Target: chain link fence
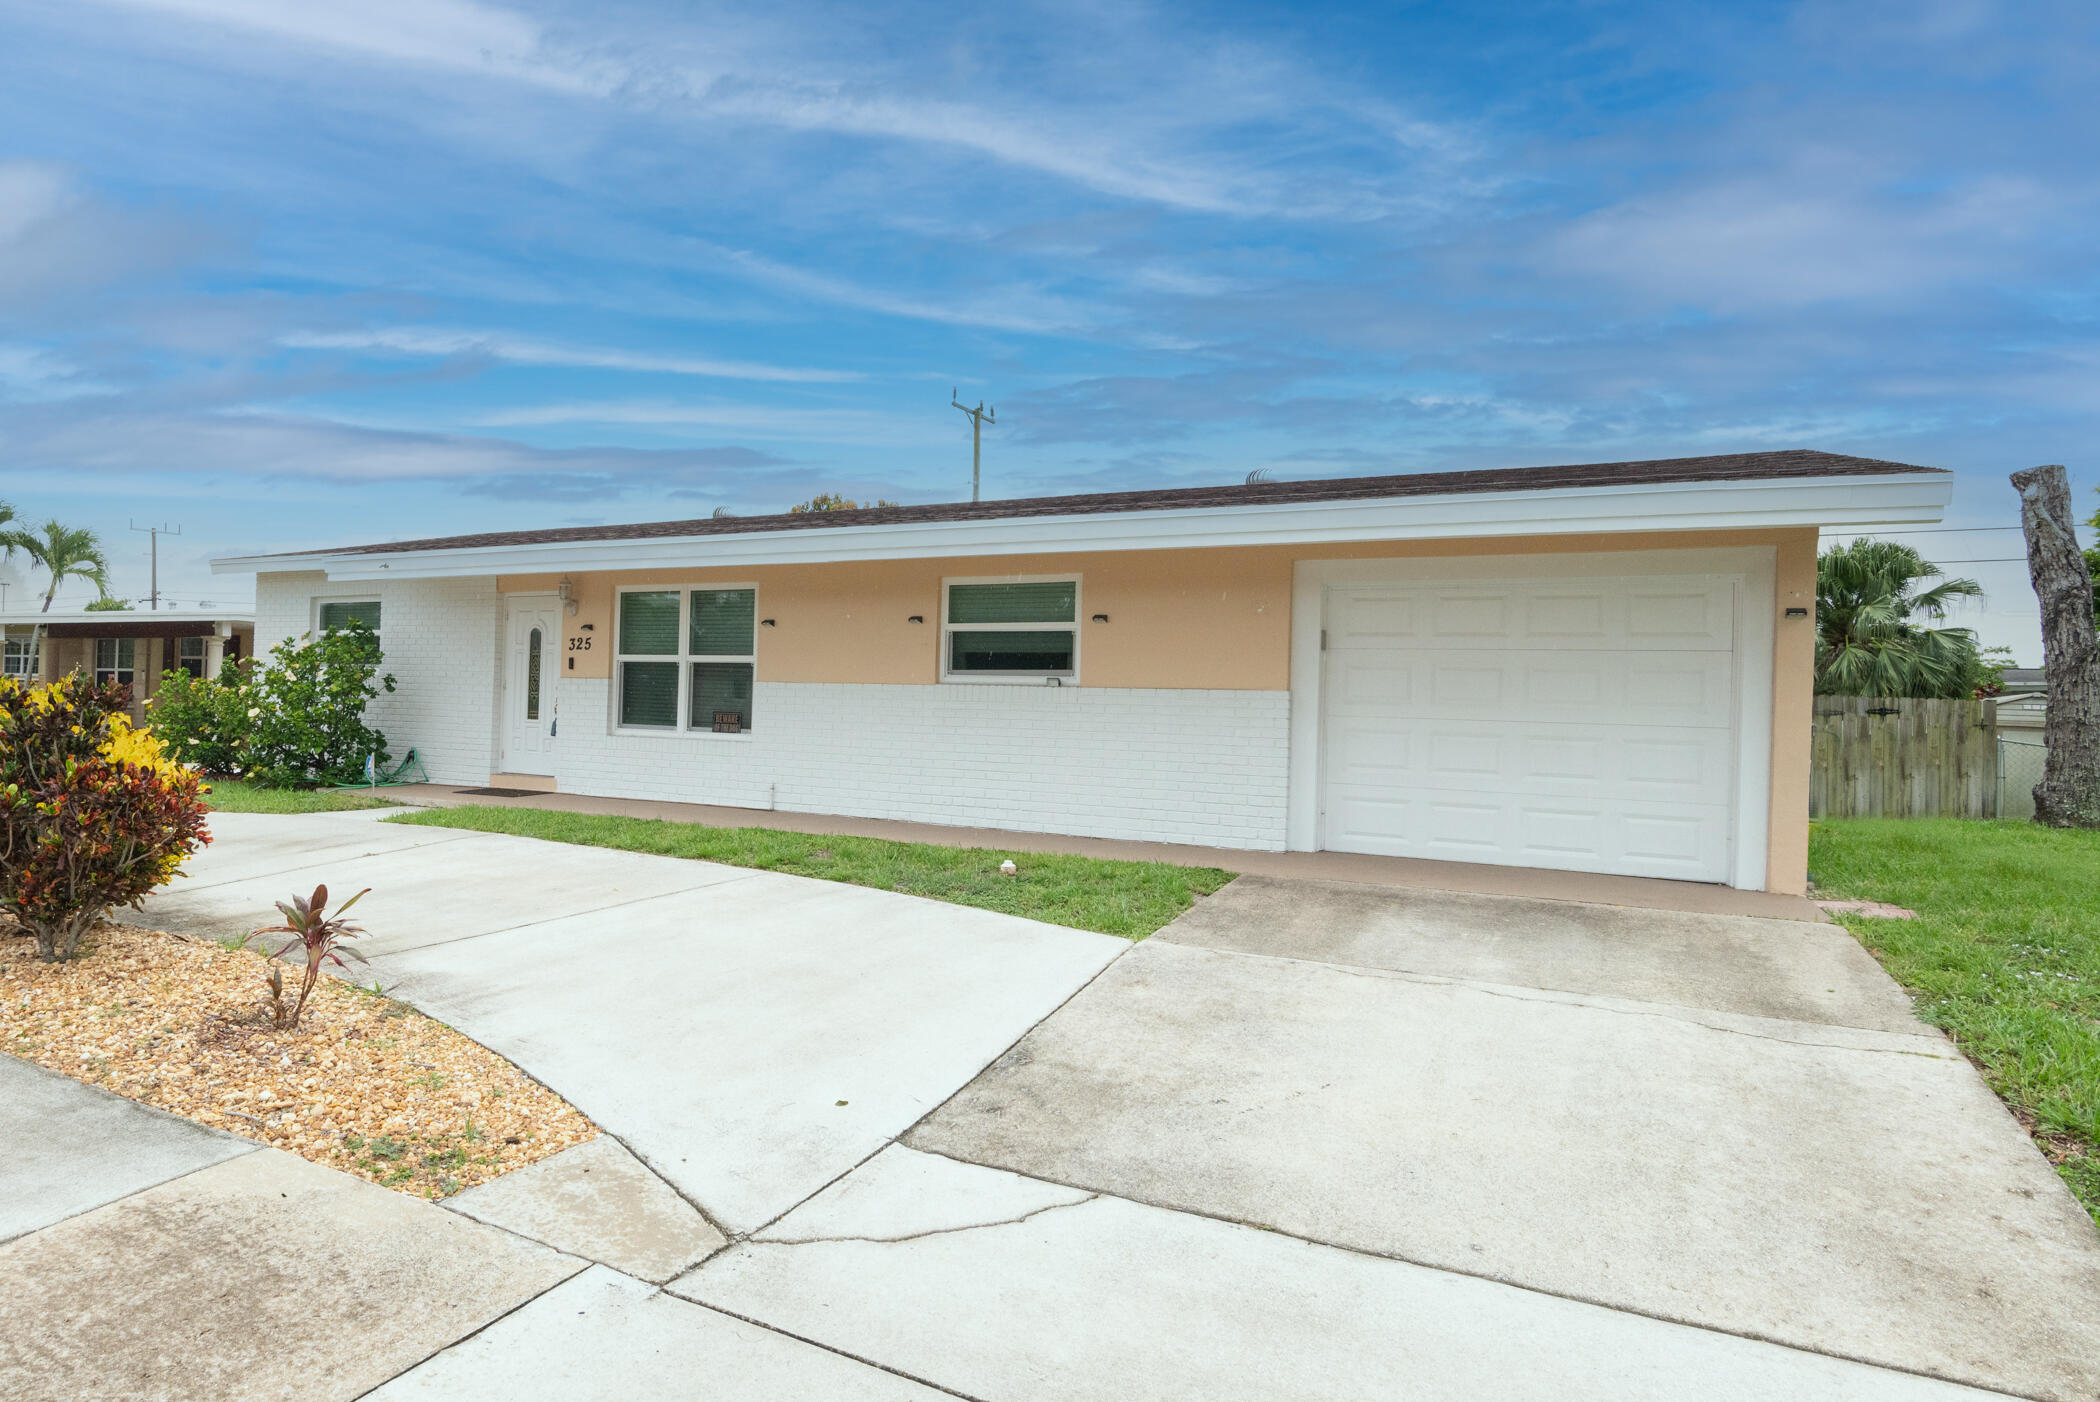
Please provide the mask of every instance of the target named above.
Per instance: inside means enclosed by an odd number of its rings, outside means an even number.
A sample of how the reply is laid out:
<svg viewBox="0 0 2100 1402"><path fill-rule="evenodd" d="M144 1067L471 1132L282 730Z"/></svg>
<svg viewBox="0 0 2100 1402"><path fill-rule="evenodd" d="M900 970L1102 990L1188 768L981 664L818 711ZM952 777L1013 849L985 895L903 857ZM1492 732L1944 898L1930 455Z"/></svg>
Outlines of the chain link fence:
<svg viewBox="0 0 2100 1402"><path fill-rule="evenodd" d="M2033 789L2042 779L2047 747L2042 742L2009 738L2001 734L1997 739L1997 816L2006 819L2032 819L2034 815Z"/></svg>

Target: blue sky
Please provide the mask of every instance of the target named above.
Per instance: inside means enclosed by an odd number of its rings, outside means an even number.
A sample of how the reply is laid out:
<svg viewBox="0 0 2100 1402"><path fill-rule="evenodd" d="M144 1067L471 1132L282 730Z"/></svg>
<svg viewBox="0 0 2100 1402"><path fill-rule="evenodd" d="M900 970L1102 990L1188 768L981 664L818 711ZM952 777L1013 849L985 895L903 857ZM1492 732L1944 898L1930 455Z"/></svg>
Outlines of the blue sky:
<svg viewBox="0 0 2100 1402"><path fill-rule="evenodd" d="M244 597L246 582L207 574L210 555L467 530L779 509L820 489L922 502L968 496L968 426L947 399L990 400L985 491L994 496L1230 480L1584 461L1804 445L1957 468L1956 527L2013 523L2008 471L2044 460L2070 464L2083 510L2100 505L2100 9L1984 0L1319 6L503 5L472 0L0 2L0 497L101 530L125 594L144 593L146 521L184 526L163 548L162 587L178 599ZM1985 639L2038 650L2016 532L1988 530L1918 538L1990 588Z"/></svg>

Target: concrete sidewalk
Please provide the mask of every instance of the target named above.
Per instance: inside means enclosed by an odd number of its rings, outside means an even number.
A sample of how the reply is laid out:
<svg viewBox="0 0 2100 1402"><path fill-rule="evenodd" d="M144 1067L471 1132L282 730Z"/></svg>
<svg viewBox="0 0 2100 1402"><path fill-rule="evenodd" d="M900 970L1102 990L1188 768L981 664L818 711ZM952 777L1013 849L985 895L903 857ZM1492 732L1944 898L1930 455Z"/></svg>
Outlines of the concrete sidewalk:
<svg viewBox="0 0 2100 1402"><path fill-rule="evenodd" d="M0 1247L0 1296L13 1306L0 1342L0 1396L12 1402L82 1402L87 1399L241 1402L294 1396L350 1399L473 1332L585 1267L585 1263L360 1180L194 1124L0 1054L0 1236L20 1232Z"/></svg>

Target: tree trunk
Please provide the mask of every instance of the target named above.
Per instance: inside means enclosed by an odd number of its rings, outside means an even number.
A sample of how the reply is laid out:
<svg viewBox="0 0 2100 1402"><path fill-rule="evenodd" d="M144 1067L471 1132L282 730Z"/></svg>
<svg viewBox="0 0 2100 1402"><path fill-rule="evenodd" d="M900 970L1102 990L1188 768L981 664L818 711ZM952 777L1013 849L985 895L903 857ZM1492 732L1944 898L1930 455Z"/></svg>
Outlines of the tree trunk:
<svg viewBox="0 0 2100 1402"><path fill-rule="evenodd" d="M2014 473L2010 480L2020 494L2031 578L2040 603L2047 683L2046 756L2043 779L2034 790L2036 821L2052 826L2100 828L2100 640L2096 640L2093 584L2075 536L2070 491L2065 468L2054 464Z"/></svg>

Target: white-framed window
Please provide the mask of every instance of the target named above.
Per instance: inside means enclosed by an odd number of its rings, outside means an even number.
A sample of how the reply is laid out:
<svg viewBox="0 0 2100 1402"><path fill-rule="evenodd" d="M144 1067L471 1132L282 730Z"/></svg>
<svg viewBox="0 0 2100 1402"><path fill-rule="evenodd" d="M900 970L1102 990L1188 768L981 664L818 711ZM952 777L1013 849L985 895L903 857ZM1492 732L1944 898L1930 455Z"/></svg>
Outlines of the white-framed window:
<svg viewBox="0 0 2100 1402"><path fill-rule="evenodd" d="M177 668L187 672L194 678L204 679L207 654L207 639L201 636L181 638L177 640Z"/></svg>
<svg viewBox="0 0 2100 1402"><path fill-rule="evenodd" d="M944 580L941 676L944 681L1034 684L1078 681L1079 576Z"/></svg>
<svg viewBox="0 0 2100 1402"><path fill-rule="evenodd" d="M316 630L324 633L340 627L353 619L364 621L376 635L380 633L382 624L382 608L379 599L340 599L319 601L316 612Z"/></svg>
<svg viewBox="0 0 2100 1402"><path fill-rule="evenodd" d="M38 673L38 651L33 643L32 634L18 636L8 636L0 647L0 675L26 679L34 678Z"/></svg>
<svg viewBox="0 0 2100 1402"><path fill-rule="evenodd" d="M633 587L620 589L615 627L615 724L618 729L662 733L744 734L752 729L755 676L756 587L745 585L705 587Z"/></svg>
<svg viewBox="0 0 2100 1402"><path fill-rule="evenodd" d="M128 686L133 684L135 677L136 638L104 638L95 640L94 680L98 685L114 681Z"/></svg>

